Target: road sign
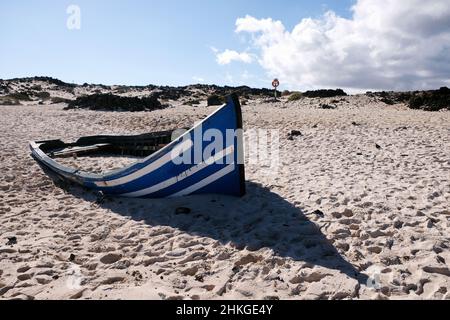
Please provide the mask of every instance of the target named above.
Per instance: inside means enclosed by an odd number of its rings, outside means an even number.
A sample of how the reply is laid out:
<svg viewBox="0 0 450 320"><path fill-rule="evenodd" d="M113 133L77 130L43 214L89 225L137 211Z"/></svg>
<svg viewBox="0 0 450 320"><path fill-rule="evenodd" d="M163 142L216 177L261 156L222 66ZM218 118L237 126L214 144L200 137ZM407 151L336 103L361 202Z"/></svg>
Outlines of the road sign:
<svg viewBox="0 0 450 320"><path fill-rule="evenodd" d="M278 79L274 79L272 82L272 86L275 88L277 88L279 85L280 84Z"/></svg>
<svg viewBox="0 0 450 320"><path fill-rule="evenodd" d="M274 93L275 99L277 99L277 88L279 85L280 84L278 79L276 77L272 82L272 86L275 88Z"/></svg>

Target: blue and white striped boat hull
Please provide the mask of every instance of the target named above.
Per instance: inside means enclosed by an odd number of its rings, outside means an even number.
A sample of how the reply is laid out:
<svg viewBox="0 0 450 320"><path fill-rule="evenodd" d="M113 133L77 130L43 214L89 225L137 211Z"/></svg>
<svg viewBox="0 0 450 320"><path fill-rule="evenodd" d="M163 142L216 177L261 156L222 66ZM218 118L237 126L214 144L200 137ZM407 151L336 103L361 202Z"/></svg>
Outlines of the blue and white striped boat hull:
<svg viewBox="0 0 450 320"><path fill-rule="evenodd" d="M29 142L33 157L42 165L63 179L75 182L90 189L100 191L106 194L128 197L157 198L183 196L195 194L222 194L240 196L245 195L245 183L243 157L242 121L240 105L237 97L233 95L228 98L227 103L205 119L163 148L128 167L105 174L93 174L60 165L40 148L47 142ZM221 144L216 138L222 134L224 138Z"/></svg>

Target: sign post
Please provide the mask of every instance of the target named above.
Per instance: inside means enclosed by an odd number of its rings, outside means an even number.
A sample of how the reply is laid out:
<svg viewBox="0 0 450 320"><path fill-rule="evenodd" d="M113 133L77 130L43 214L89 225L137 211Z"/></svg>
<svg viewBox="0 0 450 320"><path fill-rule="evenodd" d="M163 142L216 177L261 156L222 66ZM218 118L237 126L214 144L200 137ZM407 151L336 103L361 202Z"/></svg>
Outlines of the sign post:
<svg viewBox="0 0 450 320"><path fill-rule="evenodd" d="M277 88L279 85L280 84L278 79L276 78L272 81L272 85L274 88L274 94L276 100L277 98Z"/></svg>

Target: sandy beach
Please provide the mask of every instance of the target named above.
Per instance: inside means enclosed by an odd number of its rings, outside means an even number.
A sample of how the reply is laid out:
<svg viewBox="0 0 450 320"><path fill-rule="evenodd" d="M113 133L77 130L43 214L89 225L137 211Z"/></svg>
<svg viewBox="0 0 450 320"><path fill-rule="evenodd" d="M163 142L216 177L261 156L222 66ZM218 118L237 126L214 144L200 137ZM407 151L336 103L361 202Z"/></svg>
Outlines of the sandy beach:
<svg viewBox="0 0 450 320"><path fill-rule="evenodd" d="M63 110L65 104L1 106L0 205L0 299L35 299L450 299L450 111L430 112L409 109L403 104L387 105L366 94L340 98L334 110L322 110L319 105L331 102L331 98L306 98L290 103L285 97L275 104L259 99L250 100L242 108L245 129L274 129L280 132L280 164L277 172L271 174L256 164L246 163L247 194L241 198L212 195L193 196L173 199L135 199L100 197L94 192L75 186L58 183L49 178L30 156L28 141L55 138L71 141L81 136L103 133L114 134L134 134L190 126L216 109L203 103L195 108L180 102L169 108L150 112L102 112L83 110ZM127 165L136 159L101 158L97 159L63 159L70 165L81 163L88 171L99 172ZM190 213L176 213L179 207L190 208ZM289 135L293 129L302 132L294 136Z"/></svg>

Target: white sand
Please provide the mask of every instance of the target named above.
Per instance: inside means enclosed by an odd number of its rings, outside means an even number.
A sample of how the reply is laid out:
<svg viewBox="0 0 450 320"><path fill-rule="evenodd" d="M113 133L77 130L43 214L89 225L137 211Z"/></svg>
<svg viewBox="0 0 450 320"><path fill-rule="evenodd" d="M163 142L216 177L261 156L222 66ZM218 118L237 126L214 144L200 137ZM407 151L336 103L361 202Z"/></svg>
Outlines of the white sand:
<svg viewBox="0 0 450 320"><path fill-rule="evenodd" d="M66 141L98 133L132 134L192 125L197 120L212 112L215 108L181 106L149 113L124 113L62 110L62 105L38 106L1 106L0 203L0 298L70 299L228 299L278 298L283 299L443 299L450 299L450 207L450 112L433 113L409 110L403 106L387 106L365 96L352 96L339 103L337 110L320 110L318 105L331 99L308 99L294 103L264 104L254 100L242 108L246 128L272 128L281 130L281 166L277 175L269 175L257 165L246 165L248 194L241 199L215 195L153 200L111 198L97 199L94 193L73 186L55 185L29 155L28 140L62 138ZM115 163L110 161L102 167L95 163L88 164L94 171L112 168ZM288 140L286 134L294 128L304 135ZM176 215L174 210L180 206L192 209L192 213ZM7 237L17 236L17 244L6 246ZM377 279L375 288L367 285L367 276Z"/></svg>

